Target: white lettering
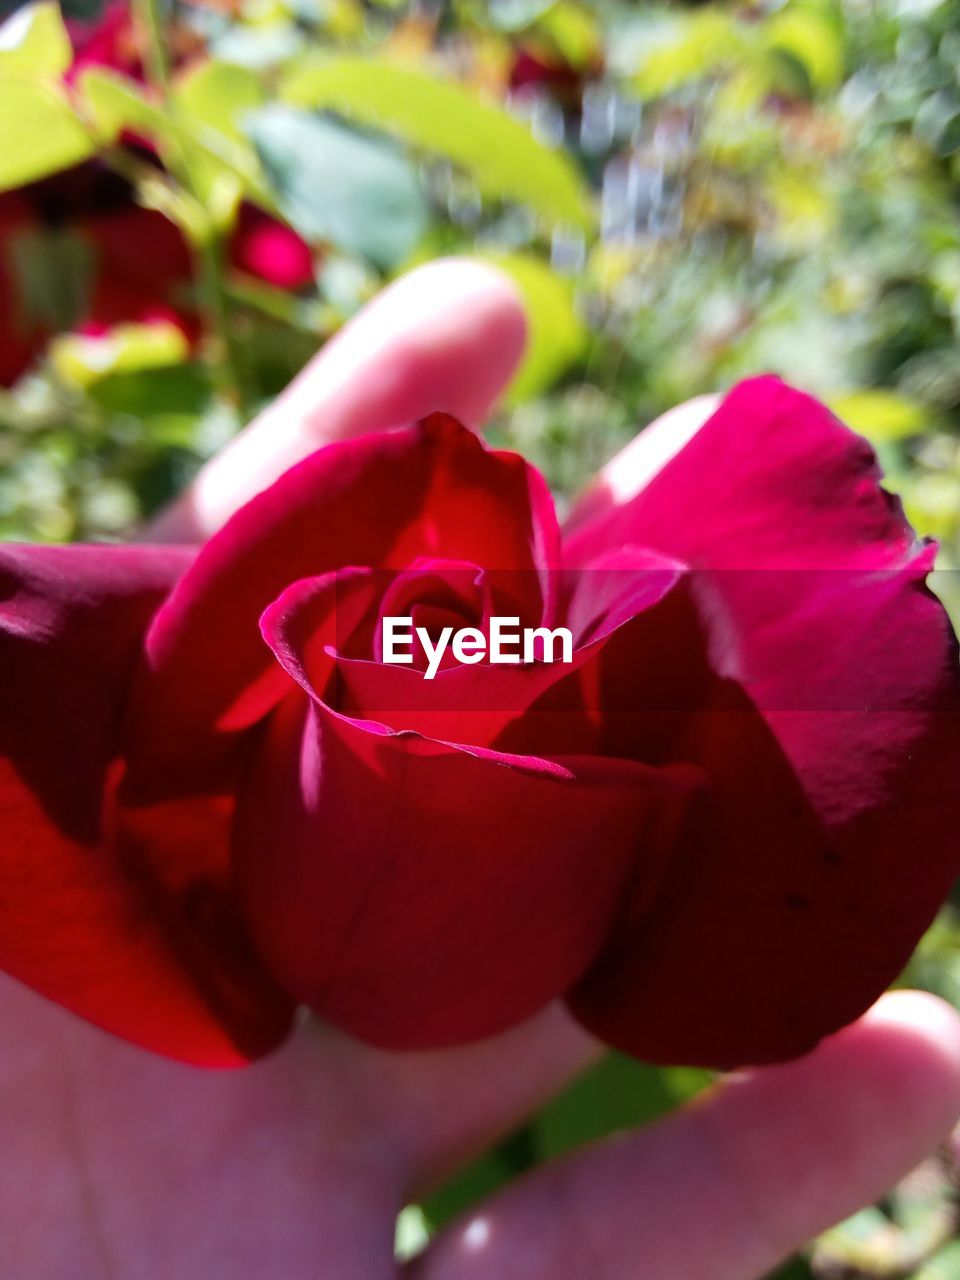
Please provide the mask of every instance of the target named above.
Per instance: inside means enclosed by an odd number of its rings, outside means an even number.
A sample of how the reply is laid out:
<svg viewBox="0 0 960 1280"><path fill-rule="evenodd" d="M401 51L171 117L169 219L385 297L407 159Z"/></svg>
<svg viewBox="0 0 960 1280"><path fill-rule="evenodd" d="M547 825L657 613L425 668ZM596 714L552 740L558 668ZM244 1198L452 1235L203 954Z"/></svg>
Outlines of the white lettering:
<svg viewBox="0 0 960 1280"><path fill-rule="evenodd" d="M503 617L491 616L490 621L490 663L519 664L521 660L520 653L504 653L504 645L519 646L521 637L518 631L506 632L505 628L512 626L519 627L520 617Z"/></svg>
<svg viewBox="0 0 960 1280"><path fill-rule="evenodd" d="M431 680L435 677L450 639L453 634L453 628L448 626L441 629L436 645L432 641L428 629L420 627L416 628L416 633L427 656L428 662L425 678Z"/></svg>
<svg viewBox="0 0 960 1280"><path fill-rule="evenodd" d="M469 665L480 663L484 658L486 650L486 638L481 630L474 628L463 628L454 635L452 646L453 653L458 662Z"/></svg>
<svg viewBox="0 0 960 1280"><path fill-rule="evenodd" d="M413 639L412 624L412 617L384 616L382 620L382 661L389 664L410 664L414 661L412 652L406 654L397 652L397 645L412 646ZM408 630L406 634L398 634L397 629L402 626Z"/></svg>
<svg viewBox="0 0 960 1280"><path fill-rule="evenodd" d="M559 641L560 662L570 664L573 656L572 632L567 628L559 627L552 630L545 627L519 629L519 617L491 617L489 640L478 628L466 627L455 632L452 626L443 627L435 641L426 627L414 627L412 617L383 616L382 621L382 661L387 664L412 664L414 660L412 650L414 638L418 639L428 660L424 678L428 680L434 679L449 648L457 662L473 666L487 658L491 664L529 664L539 661L550 664L558 660L556 653ZM514 650L522 648L522 656Z"/></svg>
<svg viewBox="0 0 960 1280"><path fill-rule="evenodd" d="M538 638L542 644L542 661L551 665L555 660L555 644L559 639L561 648L561 662L568 664L572 662L572 632L567 628L559 627L552 630L545 627L525 629L523 639L523 659L526 664L539 660L535 648Z"/></svg>

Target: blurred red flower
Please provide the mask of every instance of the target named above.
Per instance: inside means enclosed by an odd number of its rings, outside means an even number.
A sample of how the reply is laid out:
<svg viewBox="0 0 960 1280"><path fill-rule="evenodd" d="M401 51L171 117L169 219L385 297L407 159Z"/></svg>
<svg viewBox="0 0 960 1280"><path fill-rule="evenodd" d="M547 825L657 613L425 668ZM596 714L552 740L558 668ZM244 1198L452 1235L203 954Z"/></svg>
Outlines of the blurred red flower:
<svg viewBox="0 0 960 1280"><path fill-rule="evenodd" d="M201 324L192 295L194 269L190 249L178 227L160 213L138 205L132 186L96 159L15 191L0 194L0 385L10 385L41 356L52 335L65 328L94 335L119 322L172 322L194 343L200 336ZM227 246L228 265L286 291L307 287L313 279L312 249L295 231L250 204L242 204ZM142 73L139 45L129 8L122 0L113 0L96 23L70 22L75 55L67 80L84 68L99 64L138 78ZM45 249L56 238L62 245L66 236L79 253L54 267ZM74 271L76 288L62 289L63 280L53 281L58 299L51 298L46 272ZM127 145L150 163L157 163L154 154L132 139Z"/></svg>

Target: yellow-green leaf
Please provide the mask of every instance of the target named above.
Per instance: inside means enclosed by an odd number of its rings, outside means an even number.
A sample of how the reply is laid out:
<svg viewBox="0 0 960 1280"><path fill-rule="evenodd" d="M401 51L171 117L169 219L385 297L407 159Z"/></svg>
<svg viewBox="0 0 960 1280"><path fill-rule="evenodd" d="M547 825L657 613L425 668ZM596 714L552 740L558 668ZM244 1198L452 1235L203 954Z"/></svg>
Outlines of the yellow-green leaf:
<svg viewBox="0 0 960 1280"><path fill-rule="evenodd" d="M58 86L11 76L0 79L0 190L15 188L78 163L92 155L95 149L91 137L76 117L64 93Z"/></svg>
<svg viewBox="0 0 960 1280"><path fill-rule="evenodd" d="M234 64L212 60L190 68L176 83L173 92L174 103L190 118L216 130L239 145L247 146L246 140L240 128L240 122L244 114L264 105L265 94L259 78L247 68Z"/></svg>
<svg viewBox="0 0 960 1280"><path fill-rule="evenodd" d="M766 183L766 196L776 216L775 234L782 245L799 252L810 246L820 245L836 224L838 212L835 202L820 173L807 171L795 166L775 171Z"/></svg>
<svg viewBox="0 0 960 1280"><path fill-rule="evenodd" d="M583 353L587 340L587 330L576 309L573 286L570 281L554 272L543 260L528 254L489 254L484 256L511 277L521 294L527 318L528 332L524 356L507 392L507 403L514 404L531 400L550 388Z"/></svg>
<svg viewBox="0 0 960 1280"><path fill-rule="evenodd" d="M112 143L125 128L141 132L155 141L172 167L186 166L194 193L219 224L227 221L241 193L246 192L269 208L273 205L253 150L231 124L228 132L184 110L176 95L171 109L151 101L137 82L109 70L91 68L80 77L80 90L103 142ZM209 103L211 83L191 89L189 79L177 91ZM226 103L222 109L229 118L231 108Z"/></svg>
<svg viewBox="0 0 960 1280"><path fill-rule="evenodd" d="M907 517L920 534L946 540L956 538L960 524L960 477L952 473L943 471L929 471L924 474L914 475L906 479L899 488ZM957 584L953 581L959 577L954 571L945 575L955 593Z"/></svg>
<svg viewBox="0 0 960 1280"><path fill-rule="evenodd" d="M443 156L469 172L481 193L491 198L518 201L538 213L547 224L591 228L592 218L587 189L572 161L561 151L538 142L526 126L457 82L374 57L309 55L294 64L281 83L281 96L299 106L334 109L351 120L395 134L417 149Z"/></svg>
<svg viewBox="0 0 960 1280"><path fill-rule="evenodd" d="M865 389L832 396L828 402L834 413L851 428L874 442L893 441L922 433L927 423L927 414L923 407L892 391L881 389Z"/></svg>
<svg viewBox="0 0 960 1280"><path fill-rule="evenodd" d="M171 123L159 106L149 100L140 85L136 81L107 69L92 68L81 74L79 87L102 141L108 144L114 142L126 127L143 133L160 143L169 142L172 134Z"/></svg>
<svg viewBox="0 0 960 1280"><path fill-rule="evenodd" d="M644 98L655 98L671 92L686 84L717 72L733 60L741 60L749 51L752 40L750 30L727 12L709 8L666 21L659 30L652 32L634 79L635 86Z"/></svg>
<svg viewBox="0 0 960 1280"><path fill-rule="evenodd" d="M248 113L263 105L265 96L258 77L248 69L225 62L209 61L187 71L174 87L173 100L177 118L189 135L181 138L181 148L190 173L191 185L218 225L226 226L231 223L245 188L249 188L251 176L260 172L253 148L240 129L240 121ZM211 150L211 141L217 141L217 154Z"/></svg>
<svg viewBox="0 0 960 1280"><path fill-rule="evenodd" d="M88 388L107 375L176 365L187 359L189 346L183 333L174 325L163 322L154 324L124 324L115 326L102 335L93 337L76 334L61 335L53 340L49 349L49 358L52 366L61 379Z"/></svg>
<svg viewBox="0 0 960 1280"><path fill-rule="evenodd" d="M0 76L17 75L33 79L54 78L66 71L72 60L72 48L62 17L59 5L53 0L40 0L18 10L0 26Z"/></svg>
<svg viewBox="0 0 960 1280"><path fill-rule="evenodd" d="M844 54L841 31L837 22L828 14L813 8L795 5L771 17L764 25L764 42L771 50L782 50L798 60L804 68L814 90L823 91L833 88L841 81L844 69Z"/></svg>

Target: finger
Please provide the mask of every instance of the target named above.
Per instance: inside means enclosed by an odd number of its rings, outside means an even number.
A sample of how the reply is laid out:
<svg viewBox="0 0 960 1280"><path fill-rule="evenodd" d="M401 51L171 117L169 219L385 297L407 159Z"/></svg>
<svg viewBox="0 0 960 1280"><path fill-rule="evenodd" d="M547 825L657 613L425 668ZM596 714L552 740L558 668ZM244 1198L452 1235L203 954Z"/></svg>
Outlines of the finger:
<svg viewBox="0 0 960 1280"><path fill-rule="evenodd" d="M146 536L155 541L198 541L210 535L240 506L322 444L415 421L433 410L446 410L470 424L480 425L516 368L525 344L526 322L519 297L510 281L492 266L468 259L444 259L419 267L390 285L359 313L314 358L272 405L203 468L190 490L152 525Z"/></svg>
<svg viewBox="0 0 960 1280"><path fill-rule="evenodd" d="M798 1062L743 1074L724 1083L699 1102L645 1132L610 1141L539 1172L497 1198L481 1214L454 1226L438 1239L415 1269L417 1280L585 1280L628 1280L633 1276L690 1277L699 1280L745 1280L762 1275L805 1240L882 1194L947 1135L960 1110L960 1018L937 998L914 993L897 993L882 1000L869 1014Z"/></svg>
<svg viewBox="0 0 960 1280"><path fill-rule="evenodd" d="M573 530L587 519L611 506L623 504L641 491L653 478L692 438L716 410L722 399L722 395L701 395L670 409L652 422L604 466L576 500L566 523L567 531Z"/></svg>

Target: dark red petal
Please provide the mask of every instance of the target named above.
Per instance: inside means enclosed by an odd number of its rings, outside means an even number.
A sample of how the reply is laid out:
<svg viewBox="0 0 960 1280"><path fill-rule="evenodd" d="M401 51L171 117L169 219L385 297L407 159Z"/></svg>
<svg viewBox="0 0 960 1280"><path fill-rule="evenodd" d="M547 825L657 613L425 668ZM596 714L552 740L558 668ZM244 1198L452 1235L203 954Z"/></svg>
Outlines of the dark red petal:
<svg viewBox="0 0 960 1280"><path fill-rule="evenodd" d="M574 994L572 1005L585 1024L612 1043L645 1058L726 1066L792 1057L862 1012L897 974L960 869L960 692L955 641L943 610L924 585L933 552L919 547L896 502L879 490L873 452L814 402L770 379L739 387L683 451L624 509L584 525L571 544L578 557L602 539L639 539L708 568L698 579L707 648L715 671L737 679L694 682L701 703L679 716L652 715L638 671L676 666L669 656L691 629L672 624L645 638L648 650L607 647L606 747L650 760L683 760L702 767L710 781L652 905L628 911L604 958Z"/></svg>
<svg viewBox="0 0 960 1280"><path fill-rule="evenodd" d="M0 851L0 967L48 997L120 1036L172 1056L222 1066L275 1045L289 1018L288 1004L249 994L240 978L197 969L183 947L188 930L163 917L163 905L130 856L129 844L122 856L104 831L104 811L116 764L119 729L129 682L150 617L194 554L180 548L7 546L0 548ZM209 802L197 802L193 811L144 816L139 840L151 830L182 865L204 866L217 856L211 834ZM212 931L211 941L238 963L233 925Z"/></svg>
<svg viewBox="0 0 960 1280"><path fill-rule="evenodd" d="M374 1044L397 1049L447 1045L486 1036L518 1022L560 994L587 966L605 936L628 874L636 877L637 894L650 890L660 874L667 833L690 778L623 762L576 759L546 761L453 747L409 734L393 734L338 715L296 691L275 714L238 814L234 840L238 882L261 955L280 984L333 1023Z"/></svg>
<svg viewBox="0 0 960 1280"><path fill-rule="evenodd" d="M473 433L441 413L415 427L330 445L286 473L276 484L249 503L205 546L152 625L131 719L132 758L128 793L141 799L194 786L209 774L211 762L229 752L237 731L251 725L277 702L288 685L259 636L258 621L264 609L291 581L324 573L349 564L400 569L420 555L440 555L515 572L517 590L527 590L542 577L549 587L557 559L557 531L552 502L540 476L517 455L489 452Z"/></svg>

